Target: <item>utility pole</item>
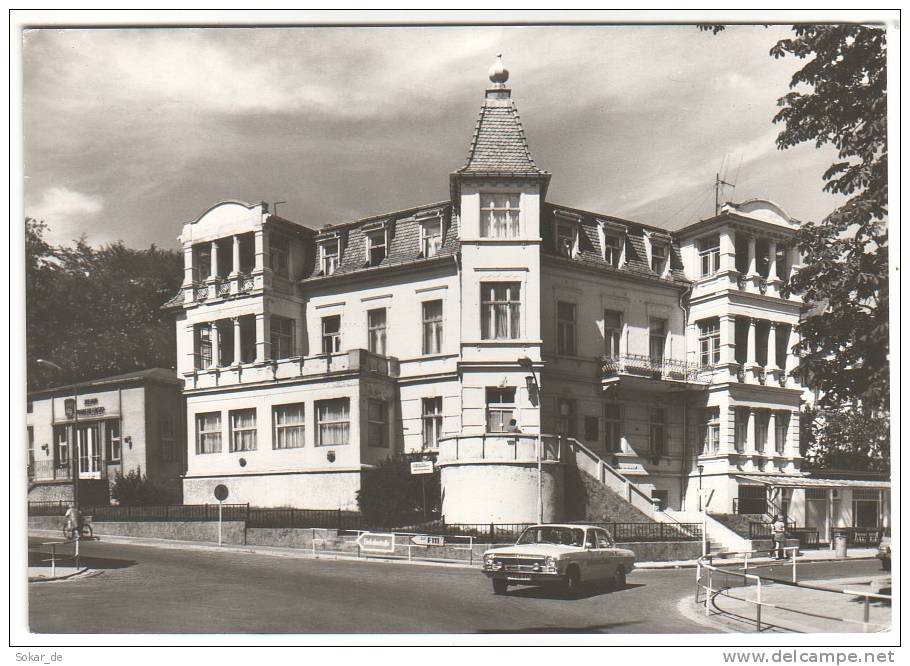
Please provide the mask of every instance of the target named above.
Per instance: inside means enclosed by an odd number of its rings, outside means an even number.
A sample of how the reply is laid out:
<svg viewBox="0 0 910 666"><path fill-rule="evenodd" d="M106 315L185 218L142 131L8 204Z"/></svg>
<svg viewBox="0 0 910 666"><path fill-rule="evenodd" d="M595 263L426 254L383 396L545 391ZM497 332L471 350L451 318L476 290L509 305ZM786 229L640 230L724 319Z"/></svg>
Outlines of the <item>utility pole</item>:
<svg viewBox="0 0 910 666"><path fill-rule="evenodd" d="M715 215L719 215L720 205L720 190L723 185L729 186L735 188L735 184L722 180L718 171L715 178Z"/></svg>

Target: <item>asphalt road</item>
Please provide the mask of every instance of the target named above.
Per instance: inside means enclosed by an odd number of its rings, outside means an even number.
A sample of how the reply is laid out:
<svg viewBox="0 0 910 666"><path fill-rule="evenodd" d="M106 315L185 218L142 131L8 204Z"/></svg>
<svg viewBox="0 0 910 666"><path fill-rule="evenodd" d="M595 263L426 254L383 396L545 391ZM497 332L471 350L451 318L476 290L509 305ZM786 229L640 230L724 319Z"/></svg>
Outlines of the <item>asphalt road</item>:
<svg viewBox="0 0 910 666"><path fill-rule="evenodd" d="M492 595L490 582L477 570L423 566L401 563L313 560L243 553L179 550L101 542L82 544L90 567L105 570L100 576L68 581L29 584L29 621L32 632L47 633L515 633L528 632L691 633L711 630L678 614L677 600L694 592L694 570L638 570L629 576L626 590L585 589L578 599L559 599L539 588L514 588L505 596ZM870 574L878 571L877 561L805 565L805 573L817 578ZM31 548L43 539L30 539Z"/></svg>

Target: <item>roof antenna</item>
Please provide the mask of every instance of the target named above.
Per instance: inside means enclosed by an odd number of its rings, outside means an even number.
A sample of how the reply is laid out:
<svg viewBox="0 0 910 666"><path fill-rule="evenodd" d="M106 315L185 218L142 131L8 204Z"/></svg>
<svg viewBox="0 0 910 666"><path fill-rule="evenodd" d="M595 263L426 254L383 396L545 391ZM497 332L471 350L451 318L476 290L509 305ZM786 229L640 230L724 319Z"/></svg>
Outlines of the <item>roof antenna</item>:
<svg viewBox="0 0 910 666"><path fill-rule="evenodd" d="M286 201L275 201L277 202L272 202L272 215L278 217L277 209L279 204L285 204L288 202Z"/></svg>
<svg viewBox="0 0 910 666"><path fill-rule="evenodd" d="M720 205L720 194L722 186L729 186L735 188L735 184L722 179L719 172L716 172L714 188L715 190L715 215L719 215Z"/></svg>

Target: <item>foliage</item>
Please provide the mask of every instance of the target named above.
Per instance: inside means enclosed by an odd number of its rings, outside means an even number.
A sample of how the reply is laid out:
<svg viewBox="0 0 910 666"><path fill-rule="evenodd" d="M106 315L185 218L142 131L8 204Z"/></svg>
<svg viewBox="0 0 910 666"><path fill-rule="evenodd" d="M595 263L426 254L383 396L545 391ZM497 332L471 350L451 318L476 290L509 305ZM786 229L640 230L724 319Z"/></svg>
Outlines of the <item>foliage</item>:
<svg viewBox="0 0 910 666"><path fill-rule="evenodd" d="M44 239L46 224L26 218L26 325L28 384L30 390L127 372L150 367L173 367L177 356L173 319L160 308L176 291L182 278L182 258L179 253L152 246L146 250L129 249L120 242L94 249L82 239L67 247L52 247ZM60 373L36 363L40 357L62 367Z"/></svg>
<svg viewBox="0 0 910 666"><path fill-rule="evenodd" d="M413 523L437 517L440 509L440 479L438 471L428 475L411 475L409 462L423 459L419 454L404 455L388 458L374 468L364 472L360 489L356 495L360 511L368 521L375 524L389 526ZM424 503L424 490L427 505L425 510Z"/></svg>
<svg viewBox="0 0 910 666"><path fill-rule="evenodd" d="M135 470L131 470L125 475L119 472L115 476L110 493L112 498L116 500L123 506L150 506L166 504L170 501L169 490L157 484Z"/></svg>
<svg viewBox="0 0 910 666"><path fill-rule="evenodd" d="M842 470L880 472L890 472L890 431L887 417L873 415L862 410L842 409L822 411L811 408L803 411L801 423L801 441L805 458L804 467L809 470Z"/></svg>

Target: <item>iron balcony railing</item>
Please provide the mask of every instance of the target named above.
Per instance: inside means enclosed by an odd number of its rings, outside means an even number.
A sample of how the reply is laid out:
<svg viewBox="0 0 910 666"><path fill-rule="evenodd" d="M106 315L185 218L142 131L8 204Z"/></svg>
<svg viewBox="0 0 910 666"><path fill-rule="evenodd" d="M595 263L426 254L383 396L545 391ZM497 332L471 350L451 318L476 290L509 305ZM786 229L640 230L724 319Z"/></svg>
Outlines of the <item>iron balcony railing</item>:
<svg viewBox="0 0 910 666"><path fill-rule="evenodd" d="M705 366L688 363L682 360L635 354L625 354L616 356L603 356L601 360L602 377L609 378L627 375L662 380L707 384L711 381L714 371L714 366Z"/></svg>

